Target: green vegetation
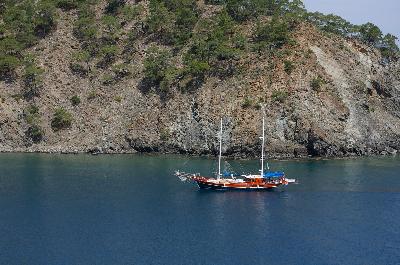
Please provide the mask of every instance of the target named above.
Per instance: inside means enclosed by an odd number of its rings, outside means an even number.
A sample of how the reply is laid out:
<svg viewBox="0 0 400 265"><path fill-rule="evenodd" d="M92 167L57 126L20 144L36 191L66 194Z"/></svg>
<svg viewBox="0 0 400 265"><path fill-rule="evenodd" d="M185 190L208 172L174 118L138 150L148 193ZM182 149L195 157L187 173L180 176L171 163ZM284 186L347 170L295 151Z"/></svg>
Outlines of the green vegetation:
<svg viewBox="0 0 400 265"><path fill-rule="evenodd" d="M71 127L73 118L72 119L72 115L63 108L57 108L54 113L53 117L51 121L51 126L54 132L55 131L59 131L59 130Z"/></svg>
<svg viewBox="0 0 400 265"><path fill-rule="evenodd" d="M39 123L40 120L39 109L38 107L34 105L29 105L24 111L24 116L26 121L29 125L33 125Z"/></svg>
<svg viewBox="0 0 400 265"><path fill-rule="evenodd" d="M325 80L321 77L320 76L313 78L310 83L311 88L316 91L320 91L321 87L325 84Z"/></svg>
<svg viewBox="0 0 400 265"><path fill-rule="evenodd" d="M169 130L170 129L164 128L162 130L161 128L160 134L160 138L162 141L166 141L170 138L171 134Z"/></svg>
<svg viewBox="0 0 400 265"><path fill-rule="evenodd" d="M361 25L354 25L340 17L335 15L325 15L321 13L318 12L314 13L308 13L305 18L310 22L314 24L319 28L324 31L335 34L340 35L344 37L349 37L356 38L368 45L372 46L379 49L384 57L388 59L398 59L400 52L399 48L396 43L397 38L390 34L383 35L381 30L377 26L372 23L368 23Z"/></svg>
<svg viewBox="0 0 400 265"><path fill-rule="evenodd" d="M245 97L242 104L242 108L244 108L244 109L252 107L253 103L253 100L249 97Z"/></svg>
<svg viewBox="0 0 400 265"><path fill-rule="evenodd" d="M289 76L292 73L295 68L295 64L294 66L293 62L286 60L284 62L284 70Z"/></svg>
<svg viewBox="0 0 400 265"><path fill-rule="evenodd" d="M188 85L202 84L201 83L207 74L217 75L221 77L229 76L235 73L236 67L236 62L239 58L242 50L237 45L237 39L243 36L236 35L236 23L226 12L222 12L211 19L200 20L198 33L193 36L193 41L188 50L184 56L184 68L182 73L186 80ZM242 48L246 47L242 44Z"/></svg>
<svg viewBox="0 0 400 265"><path fill-rule="evenodd" d="M121 96L115 96L114 99L116 102L121 103L123 99Z"/></svg>
<svg viewBox="0 0 400 265"><path fill-rule="evenodd" d="M1 51L0 54L0 80L3 79L13 76L14 72L18 66L19 66L20 62L18 58L14 56L5 54L1 54ZM1 47L0 50L2 50Z"/></svg>
<svg viewBox="0 0 400 265"><path fill-rule="evenodd" d="M42 128L38 125L35 124L35 125L30 126L26 132L26 136L28 136L34 143L38 143L42 140L44 136L44 132Z"/></svg>
<svg viewBox="0 0 400 265"><path fill-rule="evenodd" d="M302 1L298 0L207 0L206 3L210 4L225 5L228 13L235 21L242 22L248 20L255 19L262 15L271 16L275 15L280 16L286 16L293 20L298 16L302 16L305 11Z"/></svg>
<svg viewBox="0 0 400 265"><path fill-rule="evenodd" d="M126 2L126 0L108 0L107 3L107 5L105 9L105 12L108 14L116 15L124 6Z"/></svg>
<svg viewBox="0 0 400 265"><path fill-rule="evenodd" d="M92 90L91 93L90 91L87 97L87 98L89 101L94 99L98 96L96 92L97 91Z"/></svg>
<svg viewBox="0 0 400 265"><path fill-rule="evenodd" d="M148 55L144 62L144 67L145 81L151 85L159 87L166 92L170 84L171 80L173 80L175 76L176 70L170 63L171 55L169 51L160 49L160 48L153 46L148 49Z"/></svg>
<svg viewBox="0 0 400 265"><path fill-rule="evenodd" d="M71 104L74 106L76 106L80 104L81 100L79 96L75 95L74 96L70 98Z"/></svg>
<svg viewBox="0 0 400 265"><path fill-rule="evenodd" d="M288 96L288 93L285 91L274 91L272 94L272 100L273 102L277 102L284 103Z"/></svg>
<svg viewBox="0 0 400 265"><path fill-rule="evenodd" d="M113 66L112 69L113 72L116 77L116 78L121 79L125 77L130 75L131 74L131 70L128 64L124 63L120 63Z"/></svg>
<svg viewBox="0 0 400 265"><path fill-rule="evenodd" d="M104 15L106 16L103 16L101 21L103 25L104 28L102 32L102 42L105 44L115 44L116 41L119 35L119 31L121 27L121 25L117 18L113 16L109 15Z"/></svg>
<svg viewBox="0 0 400 265"><path fill-rule="evenodd" d="M100 51L101 59L98 64L99 67L104 68L111 65L114 62L119 51L119 49L117 45L112 45L106 45L102 47Z"/></svg>
<svg viewBox="0 0 400 265"><path fill-rule="evenodd" d="M156 38L165 44L181 46L192 36L192 30L198 19L198 14L196 0L150 0L150 6L149 4L150 14L147 20L147 23L150 33L153 33Z"/></svg>
<svg viewBox="0 0 400 265"><path fill-rule="evenodd" d="M82 76L80 77L85 77L89 74L90 70L90 65L89 63L91 59L90 53L87 51L83 50L75 53L72 56L72 61L69 66L70 66L71 71L76 74Z"/></svg>
<svg viewBox="0 0 400 265"><path fill-rule="evenodd" d="M274 17L270 23L264 24L258 24L255 34L256 49L259 50L269 49L271 50L280 48L284 45L288 43L290 39L290 30L288 22Z"/></svg>
<svg viewBox="0 0 400 265"><path fill-rule="evenodd" d="M74 9L76 9L78 6L79 2L75 0L60 0L56 1L56 7L63 9L61 10L68 11Z"/></svg>
<svg viewBox="0 0 400 265"><path fill-rule="evenodd" d="M138 17L139 14L143 12L143 10L142 6L136 6L126 5L122 8L121 9L122 16L125 22L126 21L131 21Z"/></svg>
<svg viewBox="0 0 400 265"><path fill-rule="evenodd" d="M112 75L108 73L107 73L103 75L101 79L101 80L104 85L108 85L112 84L115 80L113 76L114 75Z"/></svg>
<svg viewBox="0 0 400 265"><path fill-rule="evenodd" d="M41 94L43 70L34 63L34 58L26 51L41 39L52 33L57 26L58 12L73 10L77 17L73 27L74 36L79 40L80 48L71 58L70 65L72 72L82 77L93 78L96 68L101 68L106 74L102 75L104 84L110 84L131 75L139 38L144 38L150 47L144 62L144 84L157 88L159 92L168 92L172 86L187 91L199 87L207 77L214 76L221 78L227 78L240 72L243 65L240 59L255 51L264 56L270 56L283 61L285 71L289 76L296 66L287 60L290 48L295 45L293 34L300 22L310 22L328 35L334 34L349 38L355 38L364 43L378 49L387 60L398 60L400 51L396 43L396 37L390 34L384 35L375 24L354 25L338 16L307 12L301 0L205 0L206 4L220 6L205 14L201 14L203 7L195 0L149 0L146 6L142 1L110 0L103 1L95 0L5 0L0 5L0 80L13 80L22 76L24 85L23 97L28 101ZM312 88L318 90L321 85L318 81L311 82ZM102 15L98 13L100 3L105 4Z"/></svg>
<svg viewBox="0 0 400 265"><path fill-rule="evenodd" d="M42 128L41 128L39 124L40 122L40 118L39 109L38 107L34 105L30 105L24 110L24 114L25 120L29 126L26 132L25 133L26 136L32 140L32 142L36 143L41 142L44 136L44 132Z"/></svg>
<svg viewBox="0 0 400 265"><path fill-rule="evenodd" d="M42 86L42 75L44 71L40 68L35 65L34 62L30 62L26 64L25 68L25 72L23 76L24 84L24 90L23 95L25 99L30 100L40 95L40 90Z"/></svg>
<svg viewBox="0 0 400 265"><path fill-rule="evenodd" d="M9 79L14 77L16 68L23 63L24 57L24 49L28 48L37 43L38 40L46 36L55 29L56 25L55 7L53 2L49 0L40 0L36 1L30 0L24 0L20 1L6 1L2 6L3 8L0 14L0 79Z"/></svg>
<svg viewBox="0 0 400 265"><path fill-rule="evenodd" d="M95 52L90 48L94 48L90 45L96 40L98 32L98 27L96 24L96 20L95 15L90 4L88 4L79 6L78 14L78 18L74 26L74 33L77 38L84 42L83 45L88 51Z"/></svg>

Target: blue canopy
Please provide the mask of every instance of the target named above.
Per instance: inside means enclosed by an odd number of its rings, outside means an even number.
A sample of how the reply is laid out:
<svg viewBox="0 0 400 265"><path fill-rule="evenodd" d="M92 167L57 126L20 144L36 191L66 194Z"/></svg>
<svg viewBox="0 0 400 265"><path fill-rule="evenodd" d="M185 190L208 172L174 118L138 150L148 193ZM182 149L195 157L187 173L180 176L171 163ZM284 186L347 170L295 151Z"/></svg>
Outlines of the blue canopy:
<svg viewBox="0 0 400 265"><path fill-rule="evenodd" d="M240 175L237 174L232 172L225 171L222 173L223 177L240 176Z"/></svg>
<svg viewBox="0 0 400 265"><path fill-rule="evenodd" d="M278 171L276 172L268 172L264 173L264 178L277 178L284 177L284 172Z"/></svg>

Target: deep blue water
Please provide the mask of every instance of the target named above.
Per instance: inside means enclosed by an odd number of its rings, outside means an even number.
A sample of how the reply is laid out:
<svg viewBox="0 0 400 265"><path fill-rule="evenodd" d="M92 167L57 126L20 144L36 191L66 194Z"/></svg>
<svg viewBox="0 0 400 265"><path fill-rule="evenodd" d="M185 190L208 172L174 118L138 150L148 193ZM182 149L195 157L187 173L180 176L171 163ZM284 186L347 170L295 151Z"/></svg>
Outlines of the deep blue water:
<svg viewBox="0 0 400 265"><path fill-rule="evenodd" d="M275 192L199 192L195 185L181 182L171 174L177 168L205 173L215 170L215 161L211 159L170 156L118 155L109 156L22 154L0 154L0 264L400 264L400 159L392 157L337 160L285 161L272 163L274 169L284 169L289 177L297 178L300 183ZM231 161L231 165L239 171L258 170L258 161Z"/></svg>

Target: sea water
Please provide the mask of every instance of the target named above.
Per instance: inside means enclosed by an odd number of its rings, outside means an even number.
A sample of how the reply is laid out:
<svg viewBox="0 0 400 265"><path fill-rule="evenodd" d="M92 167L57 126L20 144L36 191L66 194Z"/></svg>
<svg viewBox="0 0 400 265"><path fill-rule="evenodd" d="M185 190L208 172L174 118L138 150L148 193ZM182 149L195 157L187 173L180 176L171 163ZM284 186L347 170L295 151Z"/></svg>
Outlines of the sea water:
<svg viewBox="0 0 400 265"><path fill-rule="evenodd" d="M177 169L211 175L217 168L215 159L179 156L127 155L98 155L0 154L0 264L356 264L400 264L400 158L393 157L325 160L270 161L271 170L284 170L288 178L296 178L298 183L272 192L210 191L201 191L192 183L183 183L172 174ZM255 161L228 161L231 168L238 173L257 173L260 162Z"/></svg>

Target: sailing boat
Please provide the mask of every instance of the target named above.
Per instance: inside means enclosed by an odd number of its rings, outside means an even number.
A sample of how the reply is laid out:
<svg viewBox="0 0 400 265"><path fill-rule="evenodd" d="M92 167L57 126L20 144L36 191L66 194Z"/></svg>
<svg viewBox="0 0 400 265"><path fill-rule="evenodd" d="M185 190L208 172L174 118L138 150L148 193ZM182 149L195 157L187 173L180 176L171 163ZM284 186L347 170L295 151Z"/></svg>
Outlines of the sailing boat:
<svg viewBox="0 0 400 265"><path fill-rule="evenodd" d="M286 178L285 173L280 171L274 172L265 171L264 168L265 155L264 157L265 139L265 122L263 116L262 125L262 137L259 138L262 140L261 157L261 167L259 174L242 175L238 178L232 174L227 173L221 174L222 141L222 117L220 122L219 143L218 173L215 177L208 177L202 176L198 173L194 174L177 171L175 175L179 177L182 181L190 180L195 182L200 189L217 190L268 190L276 188L280 186L287 185L296 181L295 179L290 179Z"/></svg>

